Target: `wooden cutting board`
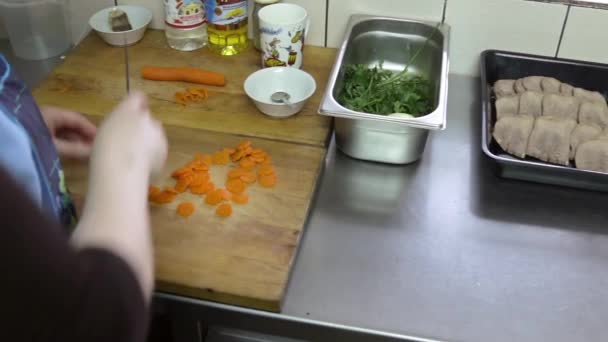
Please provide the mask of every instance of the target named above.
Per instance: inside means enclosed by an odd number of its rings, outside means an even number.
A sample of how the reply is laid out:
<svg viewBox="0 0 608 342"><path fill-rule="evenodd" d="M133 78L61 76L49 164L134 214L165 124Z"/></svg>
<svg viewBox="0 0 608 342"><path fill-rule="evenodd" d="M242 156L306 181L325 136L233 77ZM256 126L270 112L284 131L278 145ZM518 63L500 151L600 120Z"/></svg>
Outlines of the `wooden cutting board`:
<svg viewBox="0 0 608 342"><path fill-rule="evenodd" d="M153 112L165 125L170 145L169 159L162 177L155 185L172 185L170 171L186 163L198 152L210 153L220 148L232 146L246 138L270 154L276 167L279 181L274 189L268 189L255 185L249 188L250 204L234 207L234 215L223 220L214 215L214 208L205 205L203 197L187 194L180 195L176 201L165 206L152 206L151 211L155 249L156 277L159 290L232 304L280 312L282 300L324 158L331 127L331 119L315 114L334 59L335 50L306 46L305 69L317 80L317 91L300 114L287 119L276 120L260 114L244 93L242 85L246 77L260 67L260 56L253 48L237 56L225 57L213 55L205 49L194 52L180 52L168 48L162 31L149 30L142 41L129 48L131 86L148 94ZM38 104L59 106L88 114L95 121L99 121L125 96L124 58L123 49L108 46L92 33L33 91ZM138 71L145 65L170 66L191 66L222 72L226 75L228 84L224 87L209 87L211 96L201 103L184 106L175 103L173 98L175 91L182 91L190 84L142 80ZM65 167L66 181L77 200L85 196L88 168L82 164L68 163ZM196 213L188 218L177 217L174 209L181 200L196 202ZM216 184L223 185L227 167L213 167L212 176Z"/></svg>
<svg viewBox="0 0 608 342"><path fill-rule="evenodd" d="M335 49L306 46L304 53L304 69L314 77L317 83L317 90L302 112L291 118L280 120L270 118L258 112L243 90L243 83L247 76L261 68L260 54L252 46L245 52L236 56L217 56L205 49L192 52L182 52L171 49L167 46L164 31L148 30L143 40L129 48L131 89L143 90L151 99L151 109L164 123L182 127L199 128L213 131L321 146L326 146L330 131L331 119L316 114L335 56ZM125 70L123 49L106 45L96 34L91 34L67 57L64 63L55 69L49 77L35 90L34 95L39 103L64 107L92 115L106 115L125 94ZM161 66L190 66L224 73L227 80L226 87L206 87L211 90L210 98L200 103L183 106L174 102L175 91L183 91L192 84L177 82L164 82L143 80L139 73L144 65Z"/></svg>
<svg viewBox="0 0 608 342"><path fill-rule="evenodd" d="M221 219L214 214L215 208L204 204L204 197L186 193L180 194L174 202L166 205L151 205L151 214L154 242L157 289L178 294L243 306L273 311L279 311L297 249L325 154L325 149L307 145L298 145L262 139L251 139L254 146L264 149L271 155L278 177L276 188L267 189L255 184L247 189L251 201L245 205L233 205L234 211L232 217ZM166 130L170 145L169 158L165 169L154 185L175 185L170 176L171 171L186 163L198 152L209 153L227 146L236 146L243 138L234 135L184 128L168 126ZM72 162L65 165L66 182L77 202L82 202L86 189L88 169L86 165ZM186 218L179 217L174 210L181 201L193 201L197 208L193 216ZM210 170L215 184L223 186L228 167L215 166Z"/></svg>

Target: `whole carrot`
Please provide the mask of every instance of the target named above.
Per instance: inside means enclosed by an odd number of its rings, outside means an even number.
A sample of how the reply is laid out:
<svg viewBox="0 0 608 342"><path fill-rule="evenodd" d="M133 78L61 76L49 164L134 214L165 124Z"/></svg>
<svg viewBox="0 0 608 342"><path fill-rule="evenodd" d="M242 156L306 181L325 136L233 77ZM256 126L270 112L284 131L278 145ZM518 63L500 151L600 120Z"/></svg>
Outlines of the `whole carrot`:
<svg viewBox="0 0 608 342"><path fill-rule="evenodd" d="M144 79L163 81L180 81L194 83L217 86L225 86L225 78L223 74L190 67L166 67L146 66L141 69L141 74Z"/></svg>

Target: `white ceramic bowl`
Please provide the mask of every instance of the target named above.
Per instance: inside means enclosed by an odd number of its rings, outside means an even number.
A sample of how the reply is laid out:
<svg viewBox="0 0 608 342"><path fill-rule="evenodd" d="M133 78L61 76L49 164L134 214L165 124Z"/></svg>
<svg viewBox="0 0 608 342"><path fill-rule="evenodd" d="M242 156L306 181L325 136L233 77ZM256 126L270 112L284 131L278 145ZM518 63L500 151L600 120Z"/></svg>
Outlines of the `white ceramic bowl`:
<svg viewBox="0 0 608 342"><path fill-rule="evenodd" d="M291 116L301 111L307 101L314 93L316 89L316 83L313 77L309 74L299 69L287 67L272 67L259 70L253 73L245 80L244 87L245 92L253 101L256 106L261 112L270 116L282 118ZM287 92L290 96L290 100L291 104L276 103L271 100L271 95L277 91Z"/></svg>
<svg viewBox="0 0 608 342"><path fill-rule="evenodd" d="M152 19L152 15L151 11L144 7L138 6L123 6L117 6L126 13L133 29L131 30L120 32L112 32L109 22L109 11L115 7L106 8L99 11L90 18L89 22L90 26L94 29L105 42L114 46L124 46L126 41L126 45L131 45L142 39L146 29Z"/></svg>

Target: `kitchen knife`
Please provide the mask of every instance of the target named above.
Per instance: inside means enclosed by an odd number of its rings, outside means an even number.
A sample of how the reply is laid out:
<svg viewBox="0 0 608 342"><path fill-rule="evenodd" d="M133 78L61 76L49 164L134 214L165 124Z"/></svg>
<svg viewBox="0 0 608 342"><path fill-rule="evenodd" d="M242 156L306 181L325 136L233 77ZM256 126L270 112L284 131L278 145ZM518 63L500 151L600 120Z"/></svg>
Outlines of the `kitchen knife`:
<svg viewBox="0 0 608 342"><path fill-rule="evenodd" d="M124 44L123 48L124 50L125 72L126 87L127 95L130 91L129 57L127 41L127 35L125 31L131 30L132 28L129 22L128 18L127 13L123 12L114 17L113 18L111 14L110 24L113 31L123 31ZM118 9L118 1L114 0L115 11Z"/></svg>

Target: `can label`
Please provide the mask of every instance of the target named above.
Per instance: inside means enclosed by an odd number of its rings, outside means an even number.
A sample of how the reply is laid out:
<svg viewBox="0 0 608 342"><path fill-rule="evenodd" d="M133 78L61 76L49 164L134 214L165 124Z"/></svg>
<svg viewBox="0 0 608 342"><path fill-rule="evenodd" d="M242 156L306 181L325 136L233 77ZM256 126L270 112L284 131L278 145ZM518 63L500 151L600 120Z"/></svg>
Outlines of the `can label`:
<svg viewBox="0 0 608 342"><path fill-rule="evenodd" d="M167 25L177 28L194 28L203 25L206 21L206 14L204 0L164 0L166 17L165 21Z"/></svg>
<svg viewBox="0 0 608 342"><path fill-rule="evenodd" d="M235 24L247 19L247 0L207 0L207 17L210 23L220 25L226 25Z"/></svg>

